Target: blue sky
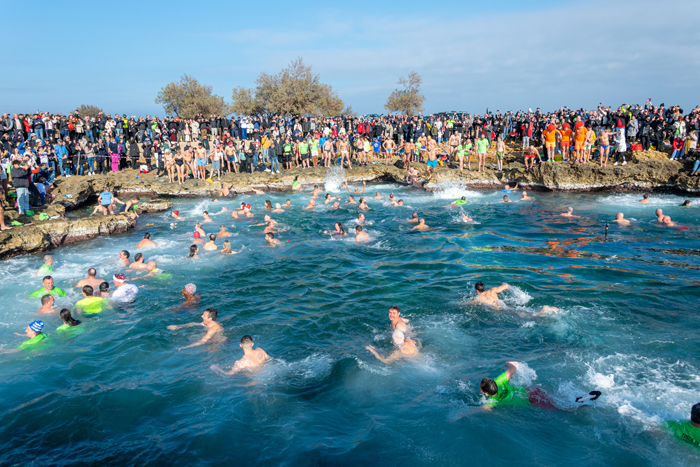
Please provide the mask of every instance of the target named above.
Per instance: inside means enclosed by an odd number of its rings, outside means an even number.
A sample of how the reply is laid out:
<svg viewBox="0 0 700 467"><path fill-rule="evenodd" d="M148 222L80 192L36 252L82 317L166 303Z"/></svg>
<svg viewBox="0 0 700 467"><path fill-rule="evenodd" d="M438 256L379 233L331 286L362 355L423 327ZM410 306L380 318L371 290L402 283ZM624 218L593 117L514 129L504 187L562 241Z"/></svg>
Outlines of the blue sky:
<svg viewBox="0 0 700 467"><path fill-rule="evenodd" d="M165 115L154 99L161 88L187 72L229 101L233 86L252 87L259 72L276 73L296 57L301 57L359 113L384 113L383 104L400 76L416 70L423 78L426 114L450 109L473 112L540 107L548 111L563 106L593 108L600 102L612 105L630 102L676 103L688 110L700 103L700 27L700 4L697 0L580 2L539 0L478 2L443 0L438 2L384 1L322 2L138 1L123 0L118 2L73 1L59 2L3 2L4 53L0 86L0 114L41 110L65 113L82 104L96 105L111 113Z"/></svg>

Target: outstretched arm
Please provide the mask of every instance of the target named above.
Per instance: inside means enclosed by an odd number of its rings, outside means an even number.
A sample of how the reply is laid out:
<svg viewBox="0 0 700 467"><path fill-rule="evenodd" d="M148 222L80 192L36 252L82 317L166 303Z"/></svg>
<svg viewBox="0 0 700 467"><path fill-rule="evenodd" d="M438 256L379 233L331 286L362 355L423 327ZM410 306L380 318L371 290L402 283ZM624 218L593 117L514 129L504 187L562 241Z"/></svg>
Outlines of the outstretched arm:
<svg viewBox="0 0 700 467"><path fill-rule="evenodd" d="M509 381L516 372L517 370L517 362L507 362L505 363L506 369L506 377L508 381Z"/></svg>
<svg viewBox="0 0 700 467"><path fill-rule="evenodd" d="M214 335L217 331L217 329L213 328L208 331L203 338L196 342L187 346L179 348L178 350L181 350L193 347L202 345L209 341Z"/></svg>
<svg viewBox="0 0 700 467"><path fill-rule="evenodd" d="M500 293L509 288L510 287L508 284L504 283L501 286L491 289L497 293Z"/></svg>
<svg viewBox="0 0 700 467"><path fill-rule="evenodd" d="M169 325L166 329L173 330L177 330L186 328L194 326L201 325L203 326L203 323L198 323L194 322L192 323L188 323L181 325Z"/></svg>
<svg viewBox="0 0 700 467"><path fill-rule="evenodd" d="M373 354L377 359L386 364L390 364L399 358L400 358L400 352L396 352L392 353L389 357L385 358L381 357L372 345L364 347Z"/></svg>
<svg viewBox="0 0 700 467"><path fill-rule="evenodd" d="M363 193L366 189L366 182L363 181L363 189L357 193Z"/></svg>

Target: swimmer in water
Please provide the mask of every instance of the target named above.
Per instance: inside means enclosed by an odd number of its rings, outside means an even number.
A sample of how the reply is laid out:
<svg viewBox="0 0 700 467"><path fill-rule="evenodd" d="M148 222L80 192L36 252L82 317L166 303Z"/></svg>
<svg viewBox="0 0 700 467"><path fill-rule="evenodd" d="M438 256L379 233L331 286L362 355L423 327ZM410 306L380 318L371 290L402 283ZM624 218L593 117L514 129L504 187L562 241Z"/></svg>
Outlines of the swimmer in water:
<svg viewBox="0 0 700 467"><path fill-rule="evenodd" d="M690 200L686 200L678 207L691 207L691 202Z"/></svg>
<svg viewBox="0 0 700 467"><path fill-rule="evenodd" d="M356 222L360 225L362 225L366 223L365 217L363 213L358 213L358 218L357 216Z"/></svg>
<svg viewBox="0 0 700 467"><path fill-rule="evenodd" d="M333 200L337 200L341 199L339 197L331 196L330 194L326 194L324 202L324 204L330 204Z"/></svg>
<svg viewBox="0 0 700 467"><path fill-rule="evenodd" d="M309 203L303 210L311 210L315 208L315 200L310 198Z"/></svg>
<svg viewBox="0 0 700 467"><path fill-rule="evenodd" d="M462 220L466 222L470 222L474 220L466 215L468 214L462 213L461 216L462 216Z"/></svg>
<svg viewBox="0 0 700 467"><path fill-rule="evenodd" d="M244 356L240 359L236 361L230 371L224 371L217 365L212 365L210 368L225 375L233 375L244 369L254 368L260 366L271 359L267 353L261 348L253 349L254 343L252 337L248 335L242 337L239 345L244 350Z"/></svg>
<svg viewBox="0 0 700 467"><path fill-rule="evenodd" d="M390 326L392 330L397 329L407 334L408 330L407 324L409 320L400 317L400 310L398 306L394 305L389 307L388 315L390 322Z"/></svg>
<svg viewBox="0 0 700 467"><path fill-rule="evenodd" d="M677 225L672 221L670 216L667 215L663 217L663 225L673 227Z"/></svg>
<svg viewBox="0 0 700 467"><path fill-rule="evenodd" d="M284 207L292 207L291 200L289 199L288 198L283 206Z"/></svg>
<svg viewBox="0 0 700 467"><path fill-rule="evenodd" d="M197 223L195 226L195 231L199 232L200 236L201 237L203 237L207 235L203 229L203 227L202 223Z"/></svg>
<svg viewBox="0 0 700 467"><path fill-rule="evenodd" d="M199 250L198 246L193 244L193 245L190 246L188 258L199 258L198 255L198 250Z"/></svg>
<svg viewBox="0 0 700 467"><path fill-rule="evenodd" d="M498 294L510 288L508 284L504 283L500 286L486 290L485 286L482 281L475 284L475 290L477 295L472 302L491 306L499 310L501 306ZM558 308L545 306L537 313L539 314L545 314L555 312L559 310Z"/></svg>
<svg viewBox="0 0 700 467"><path fill-rule="evenodd" d="M193 232L194 241L192 242L195 244L204 243L200 233L199 231L194 231L196 232Z"/></svg>
<svg viewBox="0 0 700 467"><path fill-rule="evenodd" d="M684 441L696 447L700 447L700 402L691 407L690 420L678 421L669 421L664 424L664 428L668 431L672 433L674 437L682 441Z"/></svg>
<svg viewBox="0 0 700 467"><path fill-rule="evenodd" d="M45 255L43 259L44 263L34 275L37 276L42 275L46 275L50 274L54 272L53 268L54 260L53 256L49 255Z"/></svg>
<svg viewBox="0 0 700 467"><path fill-rule="evenodd" d="M381 192L376 192L376 195L372 198L377 199L382 199L382 197L380 193Z"/></svg>
<svg viewBox="0 0 700 467"><path fill-rule="evenodd" d="M229 196L230 192L230 187L231 189L233 185L232 183L227 185L227 184L223 183L222 186L220 193L221 198L222 197L226 197Z"/></svg>
<svg viewBox="0 0 700 467"><path fill-rule="evenodd" d="M347 204L351 204L352 205L357 204L357 203L354 198L353 195L349 195Z"/></svg>
<svg viewBox="0 0 700 467"><path fill-rule="evenodd" d="M220 227L220 230L218 234L217 233L218 237L230 237L231 235L227 230L225 226L225 225L222 224Z"/></svg>
<svg viewBox="0 0 700 467"><path fill-rule="evenodd" d="M196 326L203 326L206 330L206 334L199 340L189 345L177 349L178 351L194 347L203 345L210 341L216 343L223 342L225 339L223 335L223 327L216 321L217 317L217 311L213 308L207 308L202 315L202 323L189 323L182 325L170 325L166 328L170 330L176 330Z"/></svg>
<svg viewBox="0 0 700 467"><path fill-rule="evenodd" d="M112 295L111 294L109 290L109 283L105 281L106 282L102 282L99 286L99 292L94 295L96 296L100 296L104 298L110 297Z"/></svg>
<svg viewBox="0 0 700 467"><path fill-rule="evenodd" d="M267 243L274 247L279 245L282 243L279 239L275 239L274 234L275 233L269 232L265 234L265 239Z"/></svg>
<svg viewBox="0 0 700 467"><path fill-rule="evenodd" d="M146 268L147 274L128 279L126 280L134 281L132 280L142 279L148 277L154 276L160 273L161 272L157 269L157 265L155 261L148 261L150 262L146 263ZM98 293L96 296L100 296Z"/></svg>
<svg viewBox="0 0 700 467"><path fill-rule="evenodd" d="M467 204L466 198L467 197L463 196L458 200L453 201L450 205L454 207L455 206L457 206Z"/></svg>
<svg viewBox="0 0 700 467"><path fill-rule="evenodd" d="M123 250L120 252L119 259L123 265L128 266L130 263L130 254L127 250Z"/></svg>
<svg viewBox="0 0 700 467"><path fill-rule="evenodd" d="M334 202L331 208L331 209L336 210L340 208L340 203L336 201L337 202Z"/></svg>
<svg viewBox="0 0 700 467"><path fill-rule="evenodd" d="M20 336L26 335L29 339L24 341L16 349L10 349L0 350L0 353L10 353L17 352L24 349L31 349L33 345L37 344L44 340L47 336L46 334L41 334L45 323L42 321L32 321L25 330L25 334L14 333L15 335Z"/></svg>
<svg viewBox="0 0 700 467"><path fill-rule="evenodd" d="M184 286L181 293L185 301L179 306L170 310L171 311L179 311L186 308L199 304L201 300L201 296L196 293L196 286L190 283Z"/></svg>
<svg viewBox="0 0 700 467"><path fill-rule="evenodd" d="M409 357L415 357L419 355L419 353L414 340L405 337L404 333L400 329L395 329L392 335L392 343L399 348L386 358L380 356L374 347L370 345L364 347L373 354L377 359L386 364L390 364L399 359Z"/></svg>
<svg viewBox="0 0 700 467"><path fill-rule="evenodd" d="M212 223L213 221L210 217L208 211L204 211L203 214L203 223Z"/></svg>
<svg viewBox="0 0 700 467"><path fill-rule="evenodd" d="M417 223L419 222L418 213L413 211L412 216L408 221L410 223Z"/></svg>
<svg viewBox="0 0 700 467"><path fill-rule="evenodd" d="M343 236L347 234L342 227L342 225L339 221L334 224L334 231L331 232L327 231L323 232L326 234L330 234Z"/></svg>
<svg viewBox="0 0 700 467"><path fill-rule="evenodd" d="M639 200L640 203L649 203L650 201L650 195L648 194L644 194L642 200Z"/></svg>
<svg viewBox="0 0 700 467"><path fill-rule="evenodd" d="M553 410L558 408L553 403L551 397L541 389L536 387L527 387L510 384L511 379L518 369L519 363L513 361L505 363L506 371L494 379L487 378L483 378L479 385L481 394L485 395L487 400L482 407L488 410L498 405L536 406L545 409ZM576 398L575 402L583 403L598 399L603 394L599 391L591 391L588 395Z"/></svg>
<svg viewBox="0 0 700 467"><path fill-rule="evenodd" d="M216 237L216 235L212 234L210 234L209 239L210 240L203 245L203 249L207 251L214 251L218 249L218 247L215 243Z"/></svg>
<svg viewBox="0 0 700 467"><path fill-rule="evenodd" d="M364 210L368 210L369 208L369 207L366 203L366 199L364 198L360 198L360 200L358 208Z"/></svg>
<svg viewBox="0 0 700 467"><path fill-rule="evenodd" d="M96 289L100 286L98 285L104 280L96 278L96 270L93 268L89 268L87 272L87 277L79 281L75 287L80 288L86 285L89 285Z"/></svg>
<svg viewBox="0 0 700 467"><path fill-rule="evenodd" d="M364 192L366 188L366 182L363 181L363 189L361 190L357 189L359 188L354 188L354 192L355 194L359 194ZM349 189L348 183L346 180L345 185L347 191L352 193Z"/></svg>
<svg viewBox="0 0 700 467"><path fill-rule="evenodd" d="M659 209L656 209L655 214L657 218L657 222L659 223L663 223L663 216L664 218L663 212L661 208L657 208Z"/></svg>
<svg viewBox="0 0 700 467"><path fill-rule="evenodd" d="M504 203L509 203L511 202L506 194L505 196L504 194L502 201Z"/></svg>
<svg viewBox="0 0 700 467"><path fill-rule="evenodd" d="M41 297L41 302L42 306L38 311L39 314L52 314L56 312L54 308L55 300L53 296L48 294Z"/></svg>
<svg viewBox="0 0 700 467"><path fill-rule="evenodd" d="M282 206L278 203L275 204L275 209L270 212L277 213L283 213L286 211L280 207Z"/></svg>
<svg viewBox="0 0 700 467"><path fill-rule="evenodd" d="M397 201L399 202L393 202L391 203L392 207L400 207L404 205L404 201L402 200Z"/></svg>
<svg viewBox="0 0 700 467"><path fill-rule="evenodd" d="M624 219L624 214L620 212L621 213L617 213L614 222L618 223L620 225L630 225L630 221L626 219Z"/></svg>
<svg viewBox="0 0 700 467"><path fill-rule="evenodd" d="M133 262L129 265L129 269L144 270L146 269L145 259L142 253L137 253L134 257L134 262Z"/></svg>
<svg viewBox="0 0 700 467"><path fill-rule="evenodd" d="M149 232L145 233L144 234L143 239L138 243L137 248L138 249L149 246L154 247L159 247L156 243L151 240L151 236Z"/></svg>
<svg viewBox="0 0 700 467"><path fill-rule="evenodd" d="M263 231L263 233L274 233L275 231L275 225L276 225L274 221L270 220Z"/></svg>
<svg viewBox="0 0 700 467"><path fill-rule="evenodd" d="M359 242L365 242L370 240L370 238L368 234L364 232L361 225L357 225L355 229L356 231L356 241Z"/></svg>
<svg viewBox="0 0 700 467"><path fill-rule="evenodd" d="M179 211L175 210L176 211L172 211L171 216L173 218L179 220L183 220L185 219L179 216Z"/></svg>
<svg viewBox="0 0 700 467"><path fill-rule="evenodd" d="M314 190L313 188L312 194L316 196L317 198L317 196L322 190L319 189L318 185L314 185Z"/></svg>
<svg viewBox="0 0 700 467"><path fill-rule="evenodd" d="M578 216L573 215L573 209L572 207L568 207L566 212L561 214L562 217L567 217L571 218L576 217L580 217Z"/></svg>
<svg viewBox="0 0 700 467"><path fill-rule="evenodd" d="M425 231L429 229L429 226L425 224L425 219L423 218L419 218L418 222L420 222L416 226L412 228L412 230L416 230Z"/></svg>
<svg viewBox="0 0 700 467"><path fill-rule="evenodd" d="M503 190L514 191L518 189L518 183L517 181L514 187L510 187L508 183L507 182Z"/></svg>
<svg viewBox="0 0 700 467"><path fill-rule="evenodd" d="M528 196L526 191L522 191L522 198L521 196L520 201L528 201L532 199Z"/></svg>
<svg viewBox="0 0 700 467"><path fill-rule="evenodd" d="M249 185L249 187L254 194L259 195L264 195L265 193L264 191L254 188L253 186Z"/></svg>

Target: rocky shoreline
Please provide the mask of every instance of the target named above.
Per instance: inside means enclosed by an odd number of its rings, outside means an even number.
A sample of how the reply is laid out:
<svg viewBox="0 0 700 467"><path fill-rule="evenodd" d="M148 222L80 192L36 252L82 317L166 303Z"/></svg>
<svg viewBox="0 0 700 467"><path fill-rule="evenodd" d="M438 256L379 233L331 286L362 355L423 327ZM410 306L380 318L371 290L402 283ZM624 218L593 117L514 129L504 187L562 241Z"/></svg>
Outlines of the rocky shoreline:
<svg viewBox="0 0 700 467"><path fill-rule="evenodd" d="M251 174L227 174L212 182L190 180L181 185L167 182L167 177L156 177L155 173L141 174L134 170L127 170L102 176L76 176L56 181L55 202L36 211L35 217L18 216L17 211L6 210L6 220L31 224L17 227L0 233L0 260L19 255L40 253L63 245L91 239L99 236L125 232L136 225L136 221L123 214L66 219L66 212L77 209L87 203L96 203L98 194L108 189L124 200L132 196L148 197L151 201L139 203L140 213L158 212L170 209L174 203L159 198L198 197L219 197L223 183L230 186L231 194L252 193L250 186L266 191L291 191L294 179L297 175L302 186L325 185L329 176L352 183L365 182L389 182L406 185L406 173L400 162L390 166L375 164L342 170L337 167L330 169L320 167L304 170L296 169L278 174L259 172ZM452 183L475 189L491 189L517 181L522 187L532 191L563 191L572 192L622 190L652 191L658 189L670 189L690 193L700 193L700 177L689 176L691 162L670 161L667 154L654 151L633 154L628 164L615 166L610 163L604 169L593 163L583 164L560 162L539 164L531 171L526 171L519 152L515 151L505 155L503 172L488 169L484 172L451 170L442 167L436 175L421 185L424 190L432 191L445 183ZM41 212L56 218L42 221L37 218ZM425 175L425 164L414 164L419 171ZM496 161L491 155L487 160L487 168Z"/></svg>

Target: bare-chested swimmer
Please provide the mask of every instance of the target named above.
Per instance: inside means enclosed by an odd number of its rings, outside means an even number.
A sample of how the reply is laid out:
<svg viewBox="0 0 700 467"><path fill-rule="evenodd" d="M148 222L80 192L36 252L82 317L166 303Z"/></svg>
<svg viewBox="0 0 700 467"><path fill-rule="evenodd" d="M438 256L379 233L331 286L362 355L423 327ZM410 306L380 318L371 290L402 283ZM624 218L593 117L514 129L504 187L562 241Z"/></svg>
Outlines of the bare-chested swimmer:
<svg viewBox="0 0 700 467"><path fill-rule="evenodd" d="M227 231L227 229L223 223L220 227L220 230L217 235L219 237L229 237L231 236L230 232Z"/></svg>
<svg viewBox="0 0 700 467"><path fill-rule="evenodd" d="M381 193L380 192L376 192L376 195L372 198L377 199L382 199Z"/></svg>
<svg viewBox="0 0 700 467"><path fill-rule="evenodd" d="M207 242L203 245L203 249L209 251L214 251L218 249L218 247L215 242L216 240L216 235L214 234L210 234L209 237L209 241Z"/></svg>
<svg viewBox="0 0 700 467"><path fill-rule="evenodd" d="M369 235L365 232L364 233L361 225L357 225L355 229L356 231L356 241L359 242L365 242L370 240L370 239Z"/></svg>
<svg viewBox="0 0 700 467"><path fill-rule="evenodd" d="M148 277L154 276L160 274L160 272L157 267L157 265L155 261L150 261L146 263L146 269L147 273L141 276L139 276L127 279L129 281L131 281ZM94 296L98 296L100 295L96 295Z"/></svg>
<svg viewBox="0 0 700 467"><path fill-rule="evenodd" d="M203 214L203 223L212 223L213 221L210 217L208 211L204 211Z"/></svg>
<svg viewBox="0 0 700 467"><path fill-rule="evenodd" d="M425 224L425 219L423 218L419 218L418 221L418 225L417 225L411 229L414 230L416 230L425 231L429 229L429 226Z"/></svg>
<svg viewBox="0 0 700 467"><path fill-rule="evenodd" d="M532 199L528 196L526 191L522 191L522 197L518 200L521 201L528 201Z"/></svg>
<svg viewBox="0 0 700 467"><path fill-rule="evenodd" d="M640 203L649 203L650 201L650 195L648 194L644 194L642 200L639 200Z"/></svg>
<svg viewBox="0 0 700 467"><path fill-rule="evenodd" d="M261 190L257 189L250 185L249 184L249 188L257 195L261 195L265 194L265 192Z"/></svg>
<svg viewBox="0 0 700 467"><path fill-rule="evenodd" d="M562 217L568 217L572 218L574 217L578 217L580 216L573 215L573 209L572 207L568 207L566 212L561 214Z"/></svg>
<svg viewBox="0 0 700 467"><path fill-rule="evenodd" d="M281 203L276 203L275 205L275 209L274 209L270 212L277 213L284 213L285 211L280 204Z"/></svg>
<svg viewBox="0 0 700 467"><path fill-rule="evenodd" d="M657 218L657 222L659 223L663 223L663 218L665 217L661 208L657 208L659 209L656 209L655 214Z"/></svg>
<svg viewBox="0 0 700 467"><path fill-rule="evenodd" d="M304 206L303 210L311 210L315 208L315 201L314 199L310 199L309 202L309 203L305 208Z"/></svg>
<svg viewBox="0 0 700 467"><path fill-rule="evenodd" d="M220 343L224 341L223 328L216 320L217 316L217 311L213 308L207 308L202 315L202 322L200 323L193 322L182 325L170 325L166 328L170 330L176 330L196 326L204 326L207 332L201 339L187 346L181 347L177 349L178 351L189 348L205 344L210 341L213 343Z"/></svg>
<svg viewBox="0 0 700 467"><path fill-rule="evenodd" d="M282 242L274 237L274 233L270 232L269 232L265 234L265 238L266 242L272 246L277 246L281 244Z"/></svg>
<svg viewBox="0 0 700 467"><path fill-rule="evenodd" d="M353 195L349 195L347 204L353 205L358 204L355 200Z"/></svg>
<svg viewBox="0 0 700 467"><path fill-rule="evenodd" d="M359 194L364 192L366 188L366 182L363 181L363 189L361 190L357 189L359 188L354 188L354 193ZM348 183L346 180L345 185L347 191L352 193L349 189Z"/></svg>
<svg viewBox="0 0 700 467"><path fill-rule="evenodd" d="M404 333L400 329L395 329L392 335L392 342L399 348L386 358L380 356L374 347L370 345L364 347L375 356L379 360L386 364L390 364L399 359L409 357L415 357L419 355L418 349L414 340L405 337Z"/></svg>
<svg viewBox="0 0 700 467"><path fill-rule="evenodd" d="M333 202L333 200L340 200L340 198L339 197L331 196L330 194L326 194L324 202L324 204L329 204Z"/></svg>
<svg viewBox="0 0 700 467"><path fill-rule="evenodd" d="M617 213L614 222L618 223L620 225L626 225L626 226L631 224L629 220L625 219L624 218L624 214L622 213Z"/></svg>
<svg viewBox="0 0 700 467"><path fill-rule="evenodd" d="M179 311L186 308L199 304L201 297L200 295L196 293L196 286L190 283L185 285L182 290L181 293L185 301L179 306L170 310L171 311Z"/></svg>
<svg viewBox="0 0 700 467"><path fill-rule="evenodd" d="M244 356L235 362L230 371L224 371L219 365L212 365L210 368L225 375L232 375L244 369L254 368L260 366L271 359L267 353L262 348L253 349L254 343L252 337L248 335L243 336L239 345L244 350Z"/></svg>
<svg viewBox="0 0 700 467"><path fill-rule="evenodd" d="M400 317L400 310L398 306L394 305L389 307L388 316L390 320L391 329L397 329L405 333L408 332L407 324L409 320Z"/></svg>
<svg viewBox="0 0 700 467"><path fill-rule="evenodd" d="M417 223L419 222L418 213L413 211L412 216L408 221L410 223Z"/></svg>
<svg viewBox="0 0 700 467"><path fill-rule="evenodd" d="M77 288L81 288L86 285L90 285L93 289L97 290L99 286L103 281L102 279L96 278L96 272L95 268L89 268L87 272L87 277L79 281L75 287Z"/></svg>
<svg viewBox="0 0 700 467"><path fill-rule="evenodd" d="M151 236L150 233L146 232L147 233L144 233L143 239L138 243L136 248L138 249L146 247L159 247L156 243L151 240Z"/></svg>
<svg viewBox="0 0 700 467"><path fill-rule="evenodd" d="M501 303L497 294L507 290L510 286L504 282L501 286L486 290L485 286L482 281L475 284L475 290L477 295L473 300L473 302L490 306L500 310L501 306ZM558 308L546 306L542 306L544 307L537 313L542 314L558 311Z"/></svg>
<svg viewBox="0 0 700 467"><path fill-rule="evenodd" d="M134 262L133 262L129 265L129 269L144 270L146 269L145 259L142 253L136 253L134 256Z"/></svg>

